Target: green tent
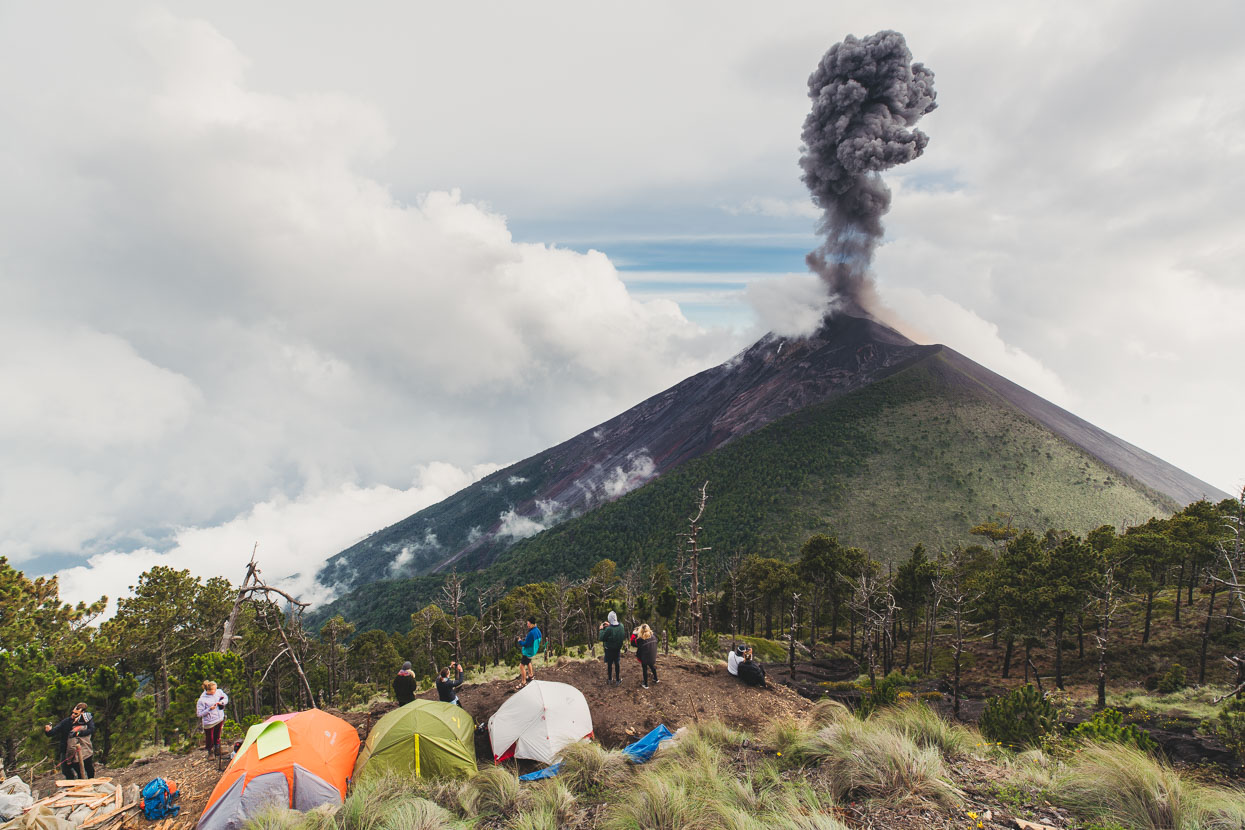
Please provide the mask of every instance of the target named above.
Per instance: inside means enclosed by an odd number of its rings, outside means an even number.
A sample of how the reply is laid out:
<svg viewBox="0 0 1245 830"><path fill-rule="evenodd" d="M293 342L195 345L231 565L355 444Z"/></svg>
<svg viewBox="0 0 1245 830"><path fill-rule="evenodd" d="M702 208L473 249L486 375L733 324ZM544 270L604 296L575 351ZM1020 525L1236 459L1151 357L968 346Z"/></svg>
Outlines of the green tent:
<svg viewBox="0 0 1245 830"><path fill-rule="evenodd" d="M389 772L417 777L471 776L477 769L474 745L474 719L459 706L438 701L416 700L385 714L375 725L358 755L353 776L355 781Z"/></svg>

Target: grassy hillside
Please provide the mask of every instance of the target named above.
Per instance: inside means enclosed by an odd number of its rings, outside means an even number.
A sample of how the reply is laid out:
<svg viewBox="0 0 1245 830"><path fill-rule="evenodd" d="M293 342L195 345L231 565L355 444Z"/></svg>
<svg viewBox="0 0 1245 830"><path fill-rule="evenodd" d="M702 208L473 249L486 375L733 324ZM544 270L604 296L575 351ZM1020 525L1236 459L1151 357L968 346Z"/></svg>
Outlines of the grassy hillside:
<svg viewBox="0 0 1245 830"><path fill-rule="evenodd" d="M737 553L788 557L813 533L828 532L884 561L897 561L919 542L934 550L972 541L970 527L1004 512L1020 527L1062 528L1082 533L1104 523L1133 524L1179 509L1177 504L1121 476L1031 420L936 354L885 380L831 402L802 410L689 463L614 502L521 542L471 581L520 584L565 574L578 578L595 562L608 556L622 566L674 561L678 533L685 531L701 482L709 481L709 502L703 522L702 544L713 548L708 565ZM430 595L441 580L436 576L370 585L334 605L363 626L405 627L412 602Z"/></svg>
<svg viewBox="0 0 1245 830"><path fill-rule="evenodd" d="M499 573L513 579L578 572L604 556L623 564L668 561L692 511L699 483L708 480L710 497L701 540L719 556L737 554L791 555L811 533L828 532L886 562L901 559L917 542L936 549L971 542L970 527L1003 512L1021 527L1059 527L1082 533L1104 523L1129 524L1172 512L1180 506L1129 481L1022 415L935 355L891 378L832 403L806 409L688 464L614 503L522 542L498 562Z"/></svg>

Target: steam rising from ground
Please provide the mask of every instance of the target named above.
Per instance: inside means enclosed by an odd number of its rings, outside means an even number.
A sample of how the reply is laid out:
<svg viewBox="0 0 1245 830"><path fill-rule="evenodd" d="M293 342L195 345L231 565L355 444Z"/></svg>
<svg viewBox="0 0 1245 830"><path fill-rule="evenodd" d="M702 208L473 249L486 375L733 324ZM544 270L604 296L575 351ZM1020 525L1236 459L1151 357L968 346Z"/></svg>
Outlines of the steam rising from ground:
<svg viewBox="0 0 1245 830"><path fill-rule="evenodd" d="M824 244L806 257L809 267L823 278L831 295L849 310L868 311L874 298L868 274L874 251L883 233L881 218L889 209L891 194L878 172L919 157L928 142L927 134L912 128L920 117L936 108L932 71L915 62L901 33L883 31L860 40L850 35L827 51L809 79L809 96L814 104L803 126L802 178L817 205L825 211L818 230L826 236Z"/></svg>

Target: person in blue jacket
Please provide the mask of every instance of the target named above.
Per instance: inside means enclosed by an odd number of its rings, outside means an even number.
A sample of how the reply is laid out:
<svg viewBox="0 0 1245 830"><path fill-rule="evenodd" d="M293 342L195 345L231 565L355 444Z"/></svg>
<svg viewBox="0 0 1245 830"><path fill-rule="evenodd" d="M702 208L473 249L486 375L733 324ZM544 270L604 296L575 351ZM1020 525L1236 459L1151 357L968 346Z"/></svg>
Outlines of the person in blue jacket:
<svg viewBox="0 0 1245 830"><path fill-rule="evenodd" d="M542 632L537 626L535 617L528 617L526 621L527 631L525 637L518 638L521 650L519 683L516 689L521 688L534 679L534 669L531 664L533 658L538 654L542 638Z"/></svg>

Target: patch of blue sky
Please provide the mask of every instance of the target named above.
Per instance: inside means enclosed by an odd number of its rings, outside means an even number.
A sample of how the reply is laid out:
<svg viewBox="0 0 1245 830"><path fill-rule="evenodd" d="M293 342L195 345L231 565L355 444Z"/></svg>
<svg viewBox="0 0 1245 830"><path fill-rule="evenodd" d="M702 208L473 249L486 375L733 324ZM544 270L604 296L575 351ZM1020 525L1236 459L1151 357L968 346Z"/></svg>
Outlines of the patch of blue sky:
<svg viewBox="0 0 1245 830"><path fill-rule="evenodd" d="M902 186L906 189L916 191L944 193L960 191L965 187L964 183L958 178L957 171L953 169L920 169L902 177Z"/></svg>
<svg viewBox="0 0 1245 830"><path fill-rule="evenodd" d="M679 239L605 240L600 242L578 243L567 246L580 251L594 249L606 254L620 271L708 272L725 273L788 272L804 269L804 256L817 245L815 239L800 237L795 239L766 237L753 240L704 238Z"/></svg>

